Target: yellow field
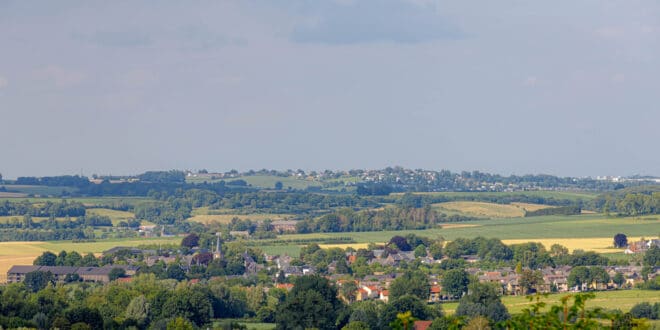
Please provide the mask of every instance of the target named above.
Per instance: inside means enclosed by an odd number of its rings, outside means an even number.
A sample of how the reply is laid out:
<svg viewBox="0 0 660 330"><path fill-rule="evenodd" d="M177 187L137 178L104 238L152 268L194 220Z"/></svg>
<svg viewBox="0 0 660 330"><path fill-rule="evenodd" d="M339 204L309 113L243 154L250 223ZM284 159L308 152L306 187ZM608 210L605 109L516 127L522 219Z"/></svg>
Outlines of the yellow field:
<svg viewBox="0 0 660 330"><path fill-rule="evenodd" d="M367 249L369 243L343 243L339 244L319 244L320 247L325 249L334 248L338 248L345 249L350 247L356 250L361 249ZM378 244L385 244L383 243L375 243Z"/></svg>
<svg viewBox="0 0 660 330"><path fill-rule="evenodd" d="M201 214L197 214L187 219L188 221L192 221L207 224L215 222L220 223L229 223L233 218L237 218L242 220L249 219L255 221L260 221L268 219L273 220L286 220L291 218L291 215L281 214L250 214L246 215L234 214L221 214L215 215Z"/></svg>
<svg viewBox="0 0 660 330"><path fill-rule="evenodd" d="M76 251L82 254L91 252L96 254L116 246L137 246L147 244L180 244L181 237L172 237L170 238L140 239L120 240L112 240L96 242L80 243L74 243L70 241L46 242L34 241L36 242L0 242L0 282L5 281L6 271L13 265L30 265L36 257L47 251L58 253L63 250L68 251Z"/></svg>
<svg viewBox="0 0 660 330"><path fill-rule="evenodd" d="M551 208L555 206L544 205L542 204L524 203L511 203L510 205L516 206L530 212L535 211L542 209Z"/></svg>
<svg viewBox="0 0 660 330"><path fill-rule="evenodd" d="M619 252L623 253L623 249L619 249L612 247L613 243L613 237L606 237L602 238L548 238L536 239L532 238L528 239L506 239L501 241L505 244L517 244L529 242L541 242L548 250L554 244L559 244L568 248L570 252L579 249L587 251L593 251L599 253L614 253ZM628 242L637 241L641 238L639 237L628 237Z"/></svg>
<svg viewBox="0 0 660 330"><path fill-rule="evenodd" d="M524 210L520 207L513 205L508 205L480 202L456 201L458 202L449 202L433 204L433 206L441 210L446 210L464 215L479 217L494 218L503 218L524 217Z"/></svg>

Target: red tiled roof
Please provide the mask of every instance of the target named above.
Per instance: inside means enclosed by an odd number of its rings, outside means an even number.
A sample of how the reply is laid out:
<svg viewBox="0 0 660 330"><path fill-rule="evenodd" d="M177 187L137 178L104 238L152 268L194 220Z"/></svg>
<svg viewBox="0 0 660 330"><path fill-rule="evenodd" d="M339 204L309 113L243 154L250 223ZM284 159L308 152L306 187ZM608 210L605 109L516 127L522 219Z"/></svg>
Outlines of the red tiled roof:
<svg viewBox="0 0 660 330"><path fill-rule="evenodd" d="M425 330L429 328L431 326L432 322L433 321L419 321L419 320L414 322L414 330Z"/></svg>

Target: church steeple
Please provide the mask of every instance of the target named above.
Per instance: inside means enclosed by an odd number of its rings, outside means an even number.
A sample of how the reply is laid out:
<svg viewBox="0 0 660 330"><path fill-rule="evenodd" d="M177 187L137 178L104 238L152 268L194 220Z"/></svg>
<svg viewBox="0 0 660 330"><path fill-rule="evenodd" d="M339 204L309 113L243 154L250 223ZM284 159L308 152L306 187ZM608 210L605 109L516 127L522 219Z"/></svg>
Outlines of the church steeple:
<svg viewBox="0 0 660 330"><path fill-rule="evenodd" d="M213 255L213 258L216 259L223 259L223 255L221 247L221 234L220 232L216 232L217 240L216 249Z"/></svg>

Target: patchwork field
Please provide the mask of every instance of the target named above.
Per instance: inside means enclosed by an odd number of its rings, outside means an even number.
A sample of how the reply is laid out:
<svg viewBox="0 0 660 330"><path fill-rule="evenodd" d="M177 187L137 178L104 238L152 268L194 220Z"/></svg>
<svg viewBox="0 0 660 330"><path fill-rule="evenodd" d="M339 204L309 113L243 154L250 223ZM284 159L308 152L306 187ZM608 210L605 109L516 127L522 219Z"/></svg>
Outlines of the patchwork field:
<svg viewBox="0 0 660 330"><path fill-rule="evenodd" d="M646 301L651 303L660 302L660 295L657 294L657 291L645 290L621 290L619 291L607 291L595 292L596 298L587 301L586 308L597 307L601 307L607 309L620 309L624 312L628 312L634 305L642 301ZM524 308L528 308L535 302L530 302L526 297L520 296L506 296L501 299L511 314L520 313ZM566 293L552 294L542 300L549 305L560 304L560 299L568 294ZM454 313L459 303L445 303L442 306L445 313L450 314ZM547 305L545 311L550 310Z"/></svg>
<svg viewBox="0 0 660 330"><path fill-rule="evenodd" d="M613 236L618 233L623 233L630 237L638 237L643 236L650 237L656 235L660 226L660 220L656 218L607 218L601 215L577 215L575 216L544 216L525 218L512 218L474 221L446 224L447 227L422 230L387 231L369 232L341 233L321 233L280 235L279 238L286 239L324 238L350 237L359 243L380 242L388 241L392 236L412 233L433 238L442 237L447 240L451 240L461 237L470 238L478 236L490 237L508 240L519 240L532 241L546 239L577 239L592 238L601 240L596 243L585 241L584 249L594 248L606 248Z"/></svg>
<svg viewBox="0 0 660 330"><path fill-rule="evenodd" d="M516 206L525 210L526 211L536 211L541 209L552 208L556 206L545 205L543 204L523 203L519 203L515 202L510 204L511 205Z"/></svg>
<svg viewBox="0 0 660 330"><path fill-rule="evenodd" d="M24 264L31 264L34 259L46 251L57 253L63 250L68 251L76 251L82 254L89 253L99 253L116 246L136 246L150 244L180 244L181 237L170 237L168 238L156 238L109 240L96 242L74 243L70 241L36 242L0 242L0 281L4 281L7 270L13 265Z"/></svg>

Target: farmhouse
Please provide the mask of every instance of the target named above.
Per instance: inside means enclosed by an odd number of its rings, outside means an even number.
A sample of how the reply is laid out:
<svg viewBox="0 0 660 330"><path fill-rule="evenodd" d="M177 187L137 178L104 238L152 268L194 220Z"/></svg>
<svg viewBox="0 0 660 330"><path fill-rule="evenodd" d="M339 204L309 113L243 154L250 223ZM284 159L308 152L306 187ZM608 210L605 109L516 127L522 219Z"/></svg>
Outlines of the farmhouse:
<svg viewBox="0 0 660 330"><path fill-rule="evenodd" d="M67 276L76 274L84 281L99 282L106 283L110 281L109 275L113 269L118 268L124 269L126 275L131 276L135 275L138 268L133 266L121 265L108 265L101 267L82 267L60 266L41 266L21 265L11 266L7 273L7 283L16 283L24 281L27 274L36 271L50 272L53 276L54 280L58 282L64 282Z"/></svg>
<svg viewBox="0 0 660 330"><path fill-rule="evenodd" d="M274 231L279 233L290 232L296 232L296 223L298 223L294 220L276 220L271 223L273 230Z"/></svg>

